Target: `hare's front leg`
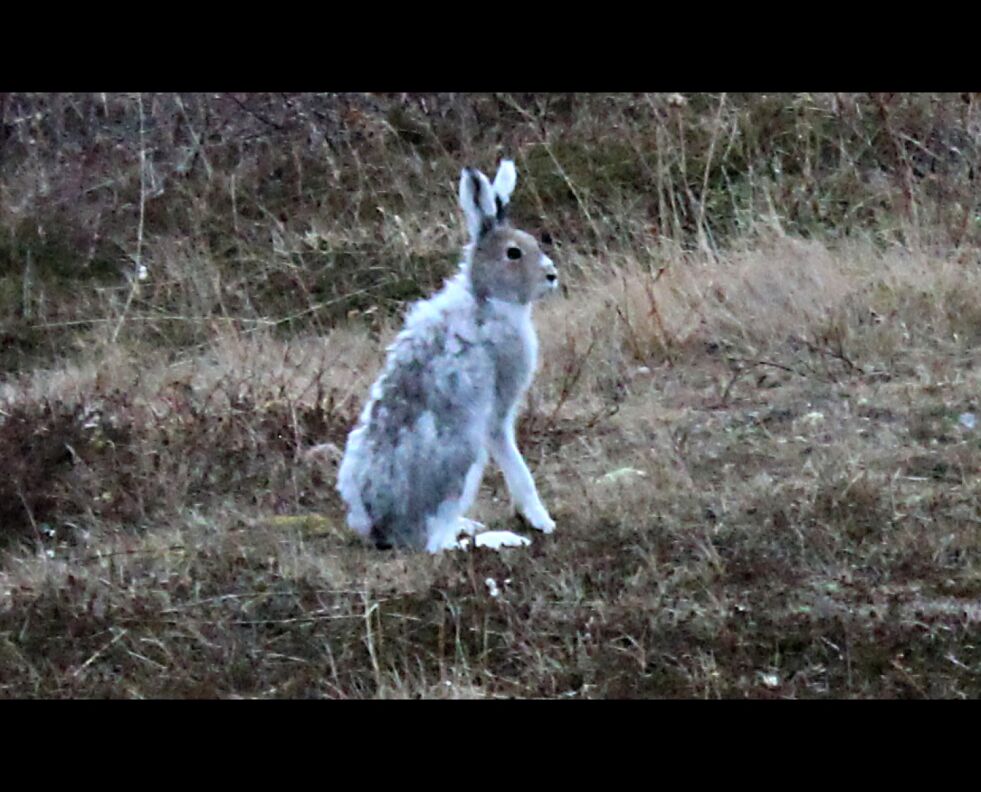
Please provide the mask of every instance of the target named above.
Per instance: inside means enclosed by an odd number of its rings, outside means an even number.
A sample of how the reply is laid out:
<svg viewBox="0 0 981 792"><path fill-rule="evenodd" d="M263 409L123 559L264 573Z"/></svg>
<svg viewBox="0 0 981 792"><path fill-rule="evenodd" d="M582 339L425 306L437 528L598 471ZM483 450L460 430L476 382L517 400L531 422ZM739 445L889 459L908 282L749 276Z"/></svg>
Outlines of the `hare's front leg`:
<svg viewBox="0 0 981 792"><path fill-rule="evenodd" d="M515 443L513 424L502 427L491 433L488 439L488 446L491 454L503 472L513 505L524 517L532 527L545 533L551 533L555 527L555 523L549 515L539 496L532 476Z"/></svg>

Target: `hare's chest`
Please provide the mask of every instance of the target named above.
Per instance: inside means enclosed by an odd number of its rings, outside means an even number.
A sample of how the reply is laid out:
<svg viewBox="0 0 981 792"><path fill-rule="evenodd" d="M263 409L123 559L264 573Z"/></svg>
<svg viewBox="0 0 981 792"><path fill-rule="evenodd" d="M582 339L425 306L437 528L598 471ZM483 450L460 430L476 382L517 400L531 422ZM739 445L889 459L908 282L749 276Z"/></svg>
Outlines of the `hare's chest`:
<svg viewBox="0 0 981 792"><path fill-rule="evenodd" d="M489 346L495 374L495 388L494 399L496 406L495 412L502 417L511 411L530 385L537 365L538 349L538 341L532 325L528 322L504 327L499 329L494 343Z"/></svg>

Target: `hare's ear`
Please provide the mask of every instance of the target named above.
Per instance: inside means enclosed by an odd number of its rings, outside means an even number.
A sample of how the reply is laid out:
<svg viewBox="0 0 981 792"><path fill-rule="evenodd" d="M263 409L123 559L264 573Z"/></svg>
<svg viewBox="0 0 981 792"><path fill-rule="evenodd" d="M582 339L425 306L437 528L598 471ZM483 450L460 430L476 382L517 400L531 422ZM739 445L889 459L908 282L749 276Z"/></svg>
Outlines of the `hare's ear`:
<svg viewBox="0 0 981 792"><path fill-rule="evenodd" d="M502 160L497 171L493 184L496 206L496 216L498 221L503 221L506 215L506 209L516 185L517 175L513 160Z"/></svg>
<svg viewBox="0 0 981 792"><path fill-rule="evenodd" d="M496 213L495 193L486 176L481 172L472 168L464 168L461 174L459 193L460 205L464 212L471 239L475 241L493 226Z"/></svg>

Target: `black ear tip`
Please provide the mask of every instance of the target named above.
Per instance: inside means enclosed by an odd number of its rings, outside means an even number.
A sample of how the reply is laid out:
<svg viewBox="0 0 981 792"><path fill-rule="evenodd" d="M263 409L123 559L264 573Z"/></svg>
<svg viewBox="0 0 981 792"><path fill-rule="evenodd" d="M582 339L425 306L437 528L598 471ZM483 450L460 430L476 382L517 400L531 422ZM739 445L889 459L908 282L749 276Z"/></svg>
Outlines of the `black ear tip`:
<svg viewBox="0 0 981 792"><path fill-rule="evenodd" d="M496 210L496 217L499 222L501 222L505 219L506 215L507 206L502 200L499 196L495 196Z"/></svg>
<svg viewBox="0 0 981 792"><path fill-rule="evenodd" d="M481 207L480 199L481 191L481 184L477 174L475 171L471 170L470 175L473 191L473 199L474 203L479 210Z"/></svg>

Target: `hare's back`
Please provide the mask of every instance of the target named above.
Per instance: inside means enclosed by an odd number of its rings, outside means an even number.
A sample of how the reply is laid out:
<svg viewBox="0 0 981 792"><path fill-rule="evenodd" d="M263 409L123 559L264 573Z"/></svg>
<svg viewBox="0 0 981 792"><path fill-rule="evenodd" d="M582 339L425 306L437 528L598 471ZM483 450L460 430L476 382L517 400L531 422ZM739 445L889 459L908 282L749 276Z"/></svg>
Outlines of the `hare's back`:
<svg viewBox="0 0 981 792"><path fill-rule="evenodd" d="M361 481L361 498L379 536L394 544L417 545L424 540L425 518L436 514L443 502L461 496L466 475L481 454L493 402L493 374L488 356L477 345L469 346L444 333L431 332L400 337L390 352L387 367L377 385L363 430L367 465Z"/></svg>
<svg viewBox="0 0 981 792"><path fill-rule="evenodd" d="M432 420L439 434L461 431L475 421L475 415L493 394L489 384L493 382L492 362L482 347L462 334L445 327L417 328L413 333L400 336L390 351L386 367L379 381L369 420L375 434L380 434L395 440L399 434L416 426L423 420Z"/></svg>

